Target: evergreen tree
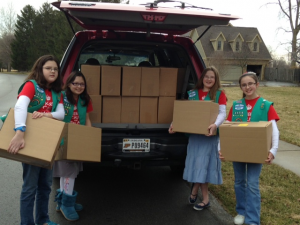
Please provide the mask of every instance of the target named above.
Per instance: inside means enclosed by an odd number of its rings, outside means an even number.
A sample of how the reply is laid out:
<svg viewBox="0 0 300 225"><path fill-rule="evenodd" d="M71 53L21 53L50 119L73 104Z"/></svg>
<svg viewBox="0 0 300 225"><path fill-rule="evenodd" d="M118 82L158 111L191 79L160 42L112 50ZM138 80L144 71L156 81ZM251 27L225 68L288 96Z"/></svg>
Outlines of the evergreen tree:
<svg viewBox="0 0 300 225"><path fill-rule="evenodd" d="M17 15L17 20L15 32L15 38L11 45L12 51L12 67L18 70L23 71L27 71L31 68L33 63L32 58L31 46L33 45L32 40L35 33L34 30L33 24L36 17L36 13L33 7L29 5L26 5L21 11L21 15Z"/></svg>

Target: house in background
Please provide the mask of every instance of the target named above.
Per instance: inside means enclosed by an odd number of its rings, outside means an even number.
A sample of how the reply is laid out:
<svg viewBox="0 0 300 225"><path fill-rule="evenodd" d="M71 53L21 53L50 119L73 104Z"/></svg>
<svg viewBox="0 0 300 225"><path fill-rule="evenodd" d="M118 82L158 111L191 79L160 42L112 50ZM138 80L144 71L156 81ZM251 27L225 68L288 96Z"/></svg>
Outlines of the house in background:
<svg viewBox="0 0 300 225"><path fill-rule="evenodd" d="M260 80L264 79L264 72L265 68L272 60L271 56L266 46L261 37L257 28L235 27L230 24L226 26L211 26L204 35L197 41L198 37L207 29L207 26L200 27L186 34L194 41L207 67L208 66L212 65L216 66L220 73L222 80L238 80L242 73L249 71L255 72Z"/></svg>

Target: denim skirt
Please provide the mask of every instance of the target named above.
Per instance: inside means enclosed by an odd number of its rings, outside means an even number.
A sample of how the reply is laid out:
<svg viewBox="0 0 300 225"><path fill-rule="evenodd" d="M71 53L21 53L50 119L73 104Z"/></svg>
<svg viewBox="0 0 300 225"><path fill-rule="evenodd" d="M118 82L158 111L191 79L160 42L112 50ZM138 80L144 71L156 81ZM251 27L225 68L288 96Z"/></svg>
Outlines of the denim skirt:
<svg viewBox="0 0 300 225"><path fill-rule="evenodd" d="M218 142L219 136L208 136L197 134L190 134L189 141L187 149L187 154L185 163L185 167L183 175L183 179L189 182L196 183L201 183L222 184L221 164L221 160L219 159L218 148Z"/></svg>

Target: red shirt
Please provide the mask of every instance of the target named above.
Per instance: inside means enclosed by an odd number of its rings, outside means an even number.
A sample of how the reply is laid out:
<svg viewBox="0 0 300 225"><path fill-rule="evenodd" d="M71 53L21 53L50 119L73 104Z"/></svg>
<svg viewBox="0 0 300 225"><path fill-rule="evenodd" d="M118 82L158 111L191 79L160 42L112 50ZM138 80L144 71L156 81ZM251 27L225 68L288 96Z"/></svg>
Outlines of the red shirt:
<svg viewBox="0 0 300 225"><path fill-rule="evenodd" d="M219 105L225 105L227 104L226 97L225 93L222 91L221 92L221 93L219 97L219 102L218 100ZM208 93L209 92L205 92L201 89L198 90L199 100L204 100Z"/></svg>
<svg viewBox="0 0 300 225"><path fill-rule="evenodd" d="M249 100L245 99L246 107L247 105L247 110L248 114L247 121L250 122L252 111L257 101L260 97L257 97L257 98ZM271 105L268 112L268 121L274 120L278 121L280 119L278 115L273 106L274 105ZM229 112L227 120L230 121L232 121L232 106Z"/></svg>
<svg viewBox="0 0 300 225"><path fill-rule="evenodd" d="M76 105L74 105L74 110L70 123L76 124L80 124L79 116L78 111L77 105L78 101L78 100L77 98ZM92 111L93 111L93 109L91 101L89 101L87 108L87 113L88 113Z"/></svg>
<svg viewBox="0 0 300 225"><path fill-rule="evenodd" d="M52 111L53 102L52 98L52 94L51 90L46 89L45 91L44 89L46 96L46 100L44 105L38 110L36 111L40 112L49 113ZM23 96L27 96L31 101L33 99L35 92L35 88L33 83L31 82L27 82L24 86L21 92L19 93L18 98L23 95ZM62 94L60 100L59 104L63 104L63 97Z"/></svg>

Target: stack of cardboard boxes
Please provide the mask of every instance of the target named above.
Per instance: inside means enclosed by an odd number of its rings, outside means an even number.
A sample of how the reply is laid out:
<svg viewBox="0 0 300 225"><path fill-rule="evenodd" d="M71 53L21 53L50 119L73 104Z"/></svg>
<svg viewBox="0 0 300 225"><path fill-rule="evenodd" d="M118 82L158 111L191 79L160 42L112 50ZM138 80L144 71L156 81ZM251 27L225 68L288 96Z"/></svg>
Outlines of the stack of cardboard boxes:
<svg viewBox="0 0 300 225"><path fill-rule="evenodd" d="M94 110L90 115L92 123L134 123L167 124L172 122L174 101L176 98L176 93L181 91L181 86L178 87L178 79L182 79L184 75L184 71L177 68L140 67L112 66L105 65L101 66L87 65L81 65L81 71L86 76L88 91L91 96Z"/></svg>

